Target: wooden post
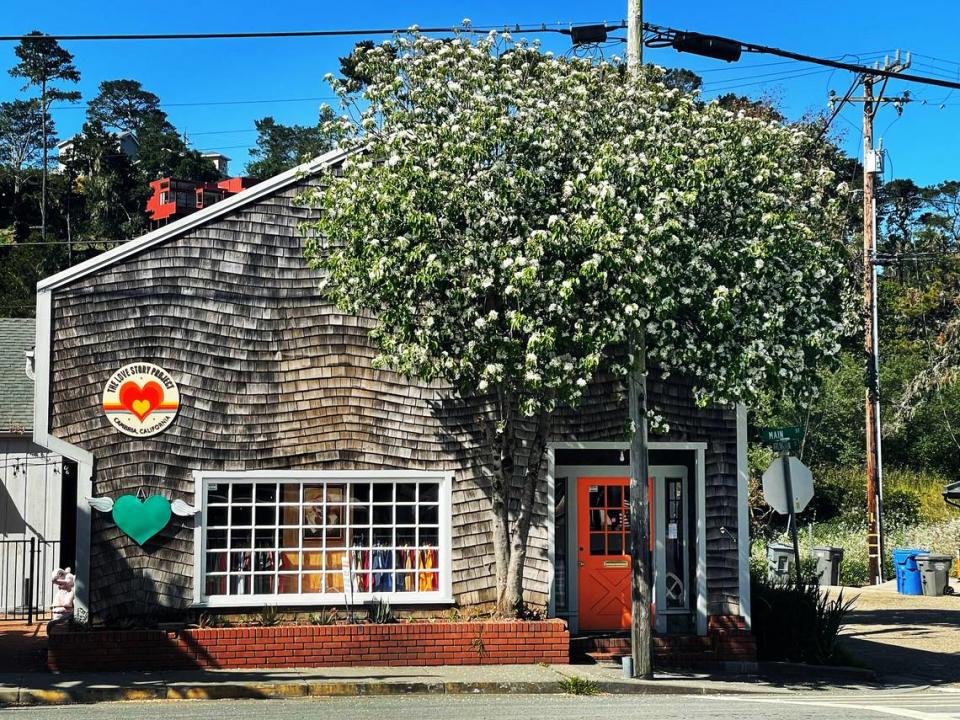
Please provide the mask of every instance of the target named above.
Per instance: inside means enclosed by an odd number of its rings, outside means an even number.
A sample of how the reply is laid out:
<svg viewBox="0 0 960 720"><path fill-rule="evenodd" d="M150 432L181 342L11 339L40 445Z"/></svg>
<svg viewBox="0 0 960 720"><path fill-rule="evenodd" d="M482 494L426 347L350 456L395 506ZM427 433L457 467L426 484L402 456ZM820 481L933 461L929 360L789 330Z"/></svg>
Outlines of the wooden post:
<svg viewBox="0 0 960 720"><path fill-rule="evenodd" d="M631 645L634 677L650 679L653 675L651 617L651 569L649 519L649 485L646 377L645 339L642 337L635 351L639 357L637 371L631 375L629 386L629 409L634 428L630 451L630 497L631 577Z"/></svg>
<svg viewBox="0 0 960 720"><path fill-rule="evenodd" d="M863 83L864 89L863 142L864 153L863 200L863 312L865 326L864 341L866 360L865 416L866 432L866 490L868 565L869 580L873 584L879 584L882 580L879 533L877 478L877 389L876 364L873 327L875 294L874 289L875 277L873 264L875 251L875 243L873 219L873 206L875 175L871 166L873 151L873 119L875 112L873 97L873 76L865 75Z"/></svg>
<svg viewBox="0 0 960 720"><path fill-rule="evenodd" d="M653 678L651 612L651 566L649 534L649 489L645 335L642 331L639 341L633 349L637 366L628 383L629 412L634 431L630 451L630 486L631 588L631 649L634 678ZM642 0L628 0L627 14L628 22L628 71L637 73L642 63Z"/></svg>

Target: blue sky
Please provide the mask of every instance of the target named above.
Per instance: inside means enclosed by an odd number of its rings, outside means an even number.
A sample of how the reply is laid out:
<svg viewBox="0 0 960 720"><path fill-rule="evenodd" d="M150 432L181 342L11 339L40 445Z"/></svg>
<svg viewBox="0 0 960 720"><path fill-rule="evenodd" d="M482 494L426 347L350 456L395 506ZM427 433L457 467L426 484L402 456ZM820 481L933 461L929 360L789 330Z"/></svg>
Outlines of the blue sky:
<svg viewBox="0 0 960 720"><path fill-rule="evenodd" d="M248 159L246 150L254 141L253 120L268 114L285 123L312 123L328 90L321 77L338 68L337 56L347 54L355 39L319 39L65 43L83 76L80 88L86 98L94 96L99 81L132 77L160 96L172 120L198 149L221 151L234 158L231 171L238 174ZM79 2L67 0L32 3L7 0L0 22L0 34L15 34L37 29L50 33L193 32L396 27L458 24L466 16L476 25L616 21L624 16L626 0L588 2L418 2L319 3L314 0L196 2L188 4ZM870 62L898 48L915 52L913 72L960 80L960 2L941 0L907 3L879 0L866 12L861 4L842 0L795 2L771 0L645 0L647 22L718 34L815 55L838 56L848 53ZM916 99L899 119L891 107L879 113L875 131L889 151L886 177L911 177L924 184L960 177L960 148L956 130L960 116L960 92L917 86L910 89ZM679 54L669 49L647 50L645 60L668 66L684 66L703 74L707 98L727 90L753 96L776 95L791 118L824 109L829 89L842 95L851 80L848 73L798 64L768 65L778 58L750 55L735 65ZM850 153L860 155L860 108L848 107L834 124ZM19 95L19 81L5 74L15 61L12 42L0 45L0 100ZM53 112L62 138L76 131L82 122L83 108L65 108ZM569 46L566 36L541 35L545 47L563 53ZM891 82L890 91L902 91L908 85Z"/></svg>

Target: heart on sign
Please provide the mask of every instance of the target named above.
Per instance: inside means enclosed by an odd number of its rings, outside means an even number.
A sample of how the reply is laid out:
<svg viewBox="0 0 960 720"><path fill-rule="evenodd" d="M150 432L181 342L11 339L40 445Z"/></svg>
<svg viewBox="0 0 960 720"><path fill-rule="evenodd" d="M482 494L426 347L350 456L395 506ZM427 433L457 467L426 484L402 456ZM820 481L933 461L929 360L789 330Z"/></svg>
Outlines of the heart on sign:
<svg viewBox="0 0 960 720"><path fill-rule="evenodd" d="M163 402L164 391L161 385L154 381L149 381L142 387L133 381L127 381L119 388L118 397L120 405L134 414L141 422Z"/></svg>
<svg viewBox="0 0 960 720"><path fill-rule="evenodd" d="M167 498L157 495L151 495L141 502L135 495L124 495L115 500L112 511L112 516L117 527L141 546L148 540L162 530L169 522L171 515L171 507L170 502Z"/></svg>

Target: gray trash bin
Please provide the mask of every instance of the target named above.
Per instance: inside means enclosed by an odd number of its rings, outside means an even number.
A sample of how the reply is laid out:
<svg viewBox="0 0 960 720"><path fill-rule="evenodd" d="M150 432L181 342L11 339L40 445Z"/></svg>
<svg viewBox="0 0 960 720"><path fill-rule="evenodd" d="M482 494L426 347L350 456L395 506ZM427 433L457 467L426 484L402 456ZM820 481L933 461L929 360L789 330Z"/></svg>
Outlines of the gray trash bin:
<svg viewBox="0 0 960 720"><path fill-rule="evenodd" d="M821 585L840 585L840 569L843 558L844 552L843 548L831 546L819 546L812 549L817 562L816 569L818 580Z"/></svg>
<svg viewBox="0 0 960 720"><path fill-rule="evenodd" d="M923 595L930 596L939 596L944 595L949 584L949 571L952 559L949 555L927 554L916 555L916 560L920 574Z"/></svg>
<svg viewBox="0 0 960 720"><path fill-rule="evenodd" d="M771 543L767 545L768 579L774 582L787 582L793 577L795 560L794 553L792 546L778 543Z"/></svg>

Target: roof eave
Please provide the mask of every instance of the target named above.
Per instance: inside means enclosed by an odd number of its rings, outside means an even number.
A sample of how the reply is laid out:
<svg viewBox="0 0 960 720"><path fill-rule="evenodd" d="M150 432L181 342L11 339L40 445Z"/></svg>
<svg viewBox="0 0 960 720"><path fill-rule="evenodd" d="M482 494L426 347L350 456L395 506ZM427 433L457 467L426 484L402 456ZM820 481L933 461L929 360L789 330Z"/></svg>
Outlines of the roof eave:
<svg viewBox="0 0 960 720"><path fill-rule="evenodd" d="M337 149L259 183L230 197L135 239L127 241L112 249L42 280L37 283L37 292L50 291L69 284L188 231L194 229L314 175L326 168L334 165L348 155L350 151Z"/></svg>

